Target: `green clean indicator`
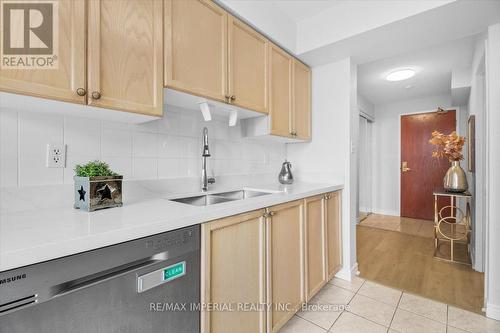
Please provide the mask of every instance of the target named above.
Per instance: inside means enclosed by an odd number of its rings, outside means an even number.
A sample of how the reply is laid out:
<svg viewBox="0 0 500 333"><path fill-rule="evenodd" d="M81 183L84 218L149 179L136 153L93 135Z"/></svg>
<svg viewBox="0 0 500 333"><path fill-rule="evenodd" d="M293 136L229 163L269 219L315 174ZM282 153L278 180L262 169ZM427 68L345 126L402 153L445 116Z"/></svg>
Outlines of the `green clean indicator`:
<svg viewBox="0 0 500 333"><path fill-rule="evenodd" d="M168 282L183 276L186 274L186 263L187 262L184 261L177 263L167 267L163 269L163 281Z"/></svg>

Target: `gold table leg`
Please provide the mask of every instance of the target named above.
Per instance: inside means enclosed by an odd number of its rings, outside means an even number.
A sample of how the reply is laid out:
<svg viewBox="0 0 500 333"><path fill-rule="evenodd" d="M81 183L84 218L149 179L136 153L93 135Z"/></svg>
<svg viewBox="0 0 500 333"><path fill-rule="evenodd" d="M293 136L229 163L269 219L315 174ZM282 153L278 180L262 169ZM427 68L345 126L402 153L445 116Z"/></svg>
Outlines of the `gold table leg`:
<svg viewBox="0 0 500 333"><path fill-rule="evenodd" d="M434 256L436 256L438 247L438 233L437 231L439 218L438 217L438 196L436 195L434 195L434 211L435 209L434 220L435 224L434 229L434 245L435 247Z"/></svg>

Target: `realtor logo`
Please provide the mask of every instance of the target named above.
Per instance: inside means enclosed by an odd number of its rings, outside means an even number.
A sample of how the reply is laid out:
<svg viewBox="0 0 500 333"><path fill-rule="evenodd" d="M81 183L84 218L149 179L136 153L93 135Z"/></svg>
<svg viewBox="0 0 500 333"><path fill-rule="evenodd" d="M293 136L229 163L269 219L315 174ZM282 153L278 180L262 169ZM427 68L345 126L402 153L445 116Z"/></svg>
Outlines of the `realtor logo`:
<svg viewBox="0 0 500 333"><path fill-rule="evenodd" d="M27 0L3 0L1 4L2 34L1 35L1 69L58 69L58 3L55 1L37 1L35 2Z"/></svg>

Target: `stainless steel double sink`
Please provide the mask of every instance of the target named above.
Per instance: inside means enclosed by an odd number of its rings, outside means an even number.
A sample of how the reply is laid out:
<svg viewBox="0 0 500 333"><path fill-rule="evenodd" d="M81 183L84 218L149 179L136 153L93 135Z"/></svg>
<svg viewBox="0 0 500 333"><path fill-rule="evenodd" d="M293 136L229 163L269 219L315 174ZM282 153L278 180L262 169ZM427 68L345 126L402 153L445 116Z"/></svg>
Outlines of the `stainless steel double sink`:
<svg viewBox="0 0 500 333"><path fill-rule="evenodd" d="M239 200L267 195L275 193L279 193L279 191L258 190L250 189L243 189L241 190L229 191L225 192L204 194L192 196L169 199L172 201L197 206L207 206L227 202Z"/></svg>

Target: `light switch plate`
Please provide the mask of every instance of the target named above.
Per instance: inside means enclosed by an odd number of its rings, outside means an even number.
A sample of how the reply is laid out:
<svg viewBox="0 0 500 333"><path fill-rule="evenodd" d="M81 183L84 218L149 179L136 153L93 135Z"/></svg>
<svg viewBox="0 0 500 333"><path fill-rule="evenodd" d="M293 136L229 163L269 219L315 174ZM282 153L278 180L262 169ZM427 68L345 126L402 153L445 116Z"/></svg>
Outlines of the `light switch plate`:
<svg viewBox="0 0 500 333"><path fill-rule="evenodd" d="M51 168L64 168L66 163L66 145L62 144L58 144L51 143L47 144L46 163L46 167Z"/></svg>

